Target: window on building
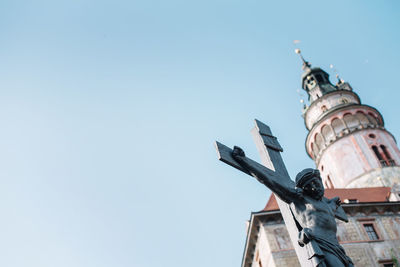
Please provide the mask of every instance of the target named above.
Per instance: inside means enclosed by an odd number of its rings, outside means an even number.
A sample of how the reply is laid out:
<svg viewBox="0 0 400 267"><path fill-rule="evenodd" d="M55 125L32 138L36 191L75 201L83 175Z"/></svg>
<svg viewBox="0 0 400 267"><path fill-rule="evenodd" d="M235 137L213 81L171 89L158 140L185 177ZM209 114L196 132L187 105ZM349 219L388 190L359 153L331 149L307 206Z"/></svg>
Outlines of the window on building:
<svg viewBox="0 0 400 267"><path fill-rule="evenodd" d="M389 166L395 166L395 163L390 154L387 150L385 146L383 145L380 146L380 147L382 150L386 158L387 162Z"/></svg>
<svg viewBox="0 0 400 267"><path fill-rule="evenodd" d="M327 142L329 143L333 141L335 139L335 135L333 131L331 126L329 125L324 125L321 130L322 134Z"/></svg>
<svg viewBox="0 0 400 267"><path fill-rule="evenodd" d="M350 130L356 129L360 124L358 120L354 115L350 114L345 114L343 118L345 122L345 123Z"/></svg>
<svg viewBox="0 0 400 267"><path fill-rule="evenodd" d="M341 120L337 118L333 119L335 120L332 120L331 124L337 136L340 136L341 134L346 128L342 120Z"/></svg>
<svg viewBox="0 0 400 267"><path fill-rule="evenodd" d="M329 175L327 177L327 184L328 188L334 188L333 184Z"/></svg>
<svg viewBox="0 0 400 267"><path fill-rule="evenodd" d="M367 223L363 224L363 225L369 239L370 240L379 240L379 237L374 227L374 224L372 223Z"/></svg>
<svg viewBox="0 0 400 267"><path fill-rule="evenodd" d="M320 83L324 82L324 80L321 74L316 74L315 76L318 82Z"/></svg>
<svg viewBox="0 0 400 267"><path fill-rule="evenodd" d="M388 166L387 162L386 161L380 153L377 146L374 145L371 147L374 153L381 165L382 166Z"/></svg>
<svg viewBox="0 0 400 267"><path fill-rule="evenodd" d="M315 141L321 151L325 146L325 141L321 134L319 133L317 133L315 137Z"/></svg>
<svg viewBox="0 0 400 267"><path fill-rule="evenodd" d="M312 143L311 146L312 151L313 153L314 159L318 156L319 150L318 146L316 144Z"/></svg>
<svg viewBox="0 0 400 267"><path fill-rule="evenodd" d="M396 266L393 261L394 260L388 259L386 260L380 260L377 262L381 265L378 266L387 267L392 267Z"/></svg>
<svg viewBox="0 0 400 267"><path fill-rule="evenodd" d="M367 127L369 123L369 121L365 114L361 112L357 112L356 115L357 118L362 126Z"/></svg>
<svg viewBox="0 0 400 267"><path fill-rule="evenodd" d="M378 126L378 122L376 118L373 114L369 113L367 116L369 121L370 121L371 124L376 126L377 124Z"/></svg>
<svg viewBox="0 0 400 267"><path fill-rule="evenodd" d="M343 202L347 204L350 203L358 203L358 200L356 199L344 199L344 201Z"/></svg>

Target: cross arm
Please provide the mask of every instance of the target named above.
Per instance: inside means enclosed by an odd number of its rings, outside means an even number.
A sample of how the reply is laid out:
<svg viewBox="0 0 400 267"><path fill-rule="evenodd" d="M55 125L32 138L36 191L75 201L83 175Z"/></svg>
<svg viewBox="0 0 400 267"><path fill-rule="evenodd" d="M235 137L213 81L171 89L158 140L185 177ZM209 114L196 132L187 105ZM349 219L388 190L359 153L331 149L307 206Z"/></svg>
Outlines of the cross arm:
<svg viewBox="0 0 400 267"><path fill-rule="evenodd" d="M245 168L232 157L232 152L234 151L230 148L217 141L216 140L215 145L219 160L243 172L251 176L253 176L251 172L246 168ZM248 164L249 164L271 176L275 176L275 173L271 170L253 160L250 159L246 157Z"/></svg>
<svg viewBox="0 0 400 267"><path fill-rule="evenodd" d="M230 148L216 141L216 147L218 155L220 160L233 167L240 170L245 173L254 177L261 183L268 187L272 191L281 199L287 203L291 203L292 202L299 198L299 196L294 187L287 183L286 178L282 176L282 173L273 171L266 167L244 156L235 158L232 155L233 150Z"/></svg>

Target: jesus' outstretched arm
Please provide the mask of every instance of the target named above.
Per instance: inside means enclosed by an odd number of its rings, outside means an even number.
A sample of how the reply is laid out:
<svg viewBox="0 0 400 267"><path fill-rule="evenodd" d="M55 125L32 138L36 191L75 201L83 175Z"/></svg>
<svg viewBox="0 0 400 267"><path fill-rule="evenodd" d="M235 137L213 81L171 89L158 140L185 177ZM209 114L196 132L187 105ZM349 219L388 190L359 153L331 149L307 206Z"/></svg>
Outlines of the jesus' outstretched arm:
<svg viewBox="0 0 400 267"><path fill-rule="evenodd" d="M276 175L271 176L266 173L258 168L254 165L247 159L243 150L239 147L235 146L232 152L232 156L240 165L251 173L251 175L255 177L258 181L266 186L273 192L281 199L285 202L289 204L298 200L302 197L301 196L298 191L284 180L280 180Z"/></svg>

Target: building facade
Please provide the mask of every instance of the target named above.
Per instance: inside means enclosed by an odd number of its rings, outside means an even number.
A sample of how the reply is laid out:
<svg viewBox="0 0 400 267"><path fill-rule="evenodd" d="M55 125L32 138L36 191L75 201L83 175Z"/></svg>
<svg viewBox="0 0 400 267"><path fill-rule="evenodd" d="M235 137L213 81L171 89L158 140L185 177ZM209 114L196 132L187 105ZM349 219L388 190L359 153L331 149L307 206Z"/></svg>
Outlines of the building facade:
<svg viewBox="0 0 400 267"><path fill-rule="evenodd" d="M349 83L339 79L335 86L330 82L328 73L319 68L312 68L310 64L302 58L303 62L302 88L306 91L309 97L309 104L304 106L303 115L308 133L305 144L307 154L315 161L326 189L325 196L329 198L336 196L341 198L343 207L349 218L348 224L337 220L338 239L356 266L380 266L384 267L399 266L400 254L400 151L393 136L384 126L383 116L375 108L361 103L360 97L353 90ZM241 267L251 267L300 266L274 196L272 195L263 211L252 213L248 226L246 244Z"/></svg>

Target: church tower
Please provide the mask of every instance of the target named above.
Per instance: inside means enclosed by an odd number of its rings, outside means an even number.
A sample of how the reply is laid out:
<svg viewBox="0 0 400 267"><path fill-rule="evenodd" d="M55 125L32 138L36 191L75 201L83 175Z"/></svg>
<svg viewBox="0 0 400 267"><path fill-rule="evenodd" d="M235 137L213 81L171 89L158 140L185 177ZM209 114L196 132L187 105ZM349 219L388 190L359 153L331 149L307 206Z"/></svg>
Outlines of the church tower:
<svg viewBox="0 0 400 267"><path fill-rule="evenodd" d="M337 196L342 200L342 206L349 219L348 224L337 220L337 239L356 266L396 266L400 259L400 151L392 134L385 129L383 118L378 110L362 103L359 97L348 83L340 79L334 86L330 81L328 73L317 67L313 67L301 57L303 61L302 87L308 94L308 104L304 106L303 115L308 134L305 142L307 154L315 161L325 187L325 197L330 198ZM272 193L263 211L252 212L248 224L246 241L242 263L242 267L267 267L290 266L294 267L309 266L304 262L300 263L297 257L275 197Z"/></svg>
<svg viewBox="0 0 400 267"><path fill-rule="evenodd" d="M383 118L379 111L372 107L361 103L359 96L355 93L349 83L339 79L335 86L330 82L328 73L317 67L313 67L301 57L303 61L302 87L308 94L308 104L304 106L303 115L308 134L305 142L307 154L315 161L325 187L325 197L330 198L337 196L342 200L342 206L349 219L348 224L337 220L337 239L353 262L355 266L396 266L400 259L400 151L392 134L385 129ZM241 267L267 267L290 266L294 267L309 266L304 262L300 263L297 257L275 197L272 193L264 210L252 213L248 223L246 243Z"/></svg>
<svg viewBox="0 0 400 267"><path fill-rule="evenodd" d="M385 129L383 117L377 109L361 103L359 96L354 92L350 84L338 78L336 86L330 82L328 73L318 67L314 67L301 56L300 50L296 50L303 60L302 88L307 92L309 99L309 104L304 106L303 114L306 127L309 131L305 142L307 154L315 161L317 167L320 171L325 188L357 188L387 186L397 188L400 183L400 151L392 134Z"/></svg>

